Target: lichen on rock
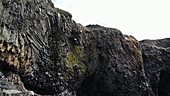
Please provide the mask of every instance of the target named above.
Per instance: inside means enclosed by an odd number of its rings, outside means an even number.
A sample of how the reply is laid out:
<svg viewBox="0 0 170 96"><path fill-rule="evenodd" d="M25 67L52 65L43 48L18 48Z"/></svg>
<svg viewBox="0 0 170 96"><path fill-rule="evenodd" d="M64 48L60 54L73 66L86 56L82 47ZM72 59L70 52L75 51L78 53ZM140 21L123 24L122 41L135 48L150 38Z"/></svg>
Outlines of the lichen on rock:
<svg viewBox="0 0 170 96"><path fill-rule="evenodd" d="M82 46L74 46L74 51L73 52L69 52L66 57L65 59L66 65L66 78L69 78L69 76L74 76L75 75L75 71L81 72L78 74L81 75L85 75L85 73L87 69L86 65L83 63L84 55L83 51L81 47Z"/></svg>
<svg viewBox="0 0 170 96"><path fill-rule="evenodd" d="M72 19L72 15L68 12L59 8L55 8L51 0L1 0L0 3L0 89L3 89L3 82L7 90L6 93L13 92L23 92L29 93L29 89L41 95L71 96L156 96L159 94L163 96L168 96L169 84L169 78L165 76L169 73L169 44L170 39L154 41L147 40L139 42L132 36L123 35L121 31L114 28L110 28L98 25L90 25L84 26L79 23L77 23ZM24 90L17 88L21 86ZM11 81L6 81L7 78ZM9 87L11 83L12 88Z"/></svg>

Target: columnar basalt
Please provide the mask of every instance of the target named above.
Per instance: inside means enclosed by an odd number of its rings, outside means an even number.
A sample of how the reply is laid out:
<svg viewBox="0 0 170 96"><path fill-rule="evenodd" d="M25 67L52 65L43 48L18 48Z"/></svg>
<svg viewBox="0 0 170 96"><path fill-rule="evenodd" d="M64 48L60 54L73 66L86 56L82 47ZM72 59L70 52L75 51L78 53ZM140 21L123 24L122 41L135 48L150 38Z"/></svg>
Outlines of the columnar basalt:
<svg viewBox="0 0 170 96"><path fill-rule="evenodd" d="M0 96L2 92L11 96L11 90L19 95L25 96L38 94L43 95L72 96L169 96L169 77L166 76L169 75L169 39L158 40L154 41L150 40L141 41L137 41L133 36L123 35L118 29L105 27L98 25L92 25L84 26L72 20L72 15L68 12L59 8L55 8L51 0L1 0L0 3Z"/></svg>

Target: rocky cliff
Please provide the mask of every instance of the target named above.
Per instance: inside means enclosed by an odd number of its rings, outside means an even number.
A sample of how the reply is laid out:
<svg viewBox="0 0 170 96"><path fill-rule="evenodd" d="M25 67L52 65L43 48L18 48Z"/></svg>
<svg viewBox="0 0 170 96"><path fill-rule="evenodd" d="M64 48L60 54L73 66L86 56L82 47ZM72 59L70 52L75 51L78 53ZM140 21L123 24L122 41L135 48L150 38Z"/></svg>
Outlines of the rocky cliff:
<svg viewBox="0 0 170 96"><path fill-rule="evenodd" d="M142 55L144 62L144 68L147 79L151 86L153 91L155 94L155 96L170 96L170 91L169 93L170 87L170 54L170 39L168 38L164 38L166 39L154 40L146 40L140 41L141 47L142 45L142 49L143 57Z"/></svg>
<svg viewBox="0 0 170 96"><path fill-rule="evenodd" d="M138 41L132 36L123 35L118 29L105 27L98 25L92 25L84 26L72 20L72 15L68 12L58 8L55 8L51 1L52 0L1 0L0 3L0 72L0 94L3 95L8 94L25 96L32 95L45 95L68 96L170 96L169 89L170 89L169 74L169 45L170 39L156 40L150 40Z"/></svg>

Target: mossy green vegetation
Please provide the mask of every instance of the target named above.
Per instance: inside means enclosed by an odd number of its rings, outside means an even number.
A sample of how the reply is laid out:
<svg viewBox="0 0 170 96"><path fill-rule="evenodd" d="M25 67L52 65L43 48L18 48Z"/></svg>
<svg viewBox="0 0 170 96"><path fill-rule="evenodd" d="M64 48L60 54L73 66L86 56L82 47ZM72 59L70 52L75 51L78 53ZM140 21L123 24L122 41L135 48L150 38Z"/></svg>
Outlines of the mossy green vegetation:
<svg viewBox="0 0 170 96"><path fill-rule="evenodd" d="M70 76L73 77L74 77L75 71L77 71L78 71L83 75L84 75L87 69L87 66L82 62L84 57L84 53L81 47L82 46L74 46L74 48L73 52L68 53L66 59L65 57L66 69L66 73L65 77L67 78L65 78L67 81ZM75 67L77 67L77 69L75 70Z"/></svg>

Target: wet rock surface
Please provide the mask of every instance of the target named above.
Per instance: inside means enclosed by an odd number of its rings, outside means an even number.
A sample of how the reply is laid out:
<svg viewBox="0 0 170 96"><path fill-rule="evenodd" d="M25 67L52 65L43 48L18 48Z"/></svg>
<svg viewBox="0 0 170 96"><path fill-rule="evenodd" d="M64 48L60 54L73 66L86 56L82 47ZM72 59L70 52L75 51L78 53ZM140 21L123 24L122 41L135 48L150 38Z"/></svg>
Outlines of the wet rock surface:
<svg viewBox="0 0 170 96"><path fill-rule="evenodd" d="M138 41L132 36L123 35L118 29L104 27L99 25L92 25L84 26L72 20L72 15L68 12L58 8L55 8L50 0L1 0L0 3L0 73L0 95L11 94L24 96L39 95L74 96L169 96L168 92L169 88L169 70L169 39L157 40L150 40Z"/></svg>

